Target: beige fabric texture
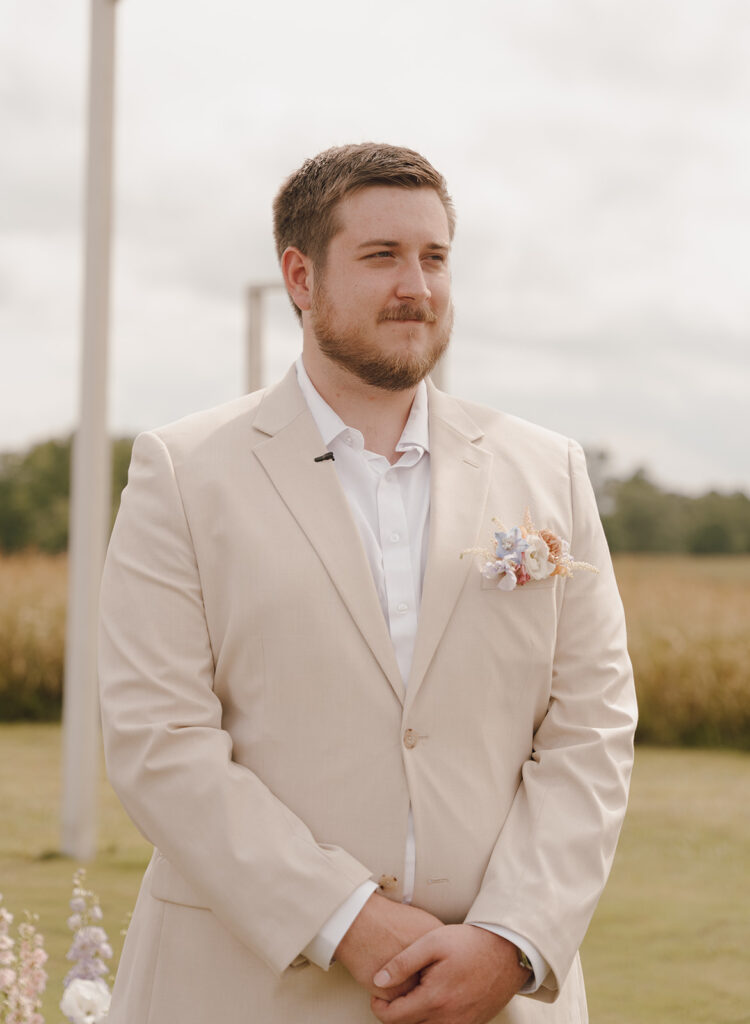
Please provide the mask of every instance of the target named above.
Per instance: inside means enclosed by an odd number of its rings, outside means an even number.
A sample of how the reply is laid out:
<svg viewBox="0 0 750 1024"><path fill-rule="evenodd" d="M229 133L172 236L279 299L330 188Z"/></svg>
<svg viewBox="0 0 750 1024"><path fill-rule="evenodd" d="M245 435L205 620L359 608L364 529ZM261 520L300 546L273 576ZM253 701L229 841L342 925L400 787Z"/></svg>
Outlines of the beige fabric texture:
<svg viewBox="0 0 750 1024"><path fill-rule="evenodd" d="M387 895L400 899L409 802L413 808L417 855L415 902L447 922L493 921L528 937L552 967L535 997L516 996L496 1020L511 1024L580 1024L588 1019L577 951L609 872L626 803L636 711L623 613L581 449L572 441L509 416L456 400L429 386L431 503L429 548L413 665L405 693L365 553L331 462L313 462L324 448L292 371L277 386L139 437L106 561L101 598L100 668L103 727L109 776L130 816L155 848L129 929L114 991L109 1024L293 1024L373 1024L368 997L337 964L326 973L298 956L332 912L367 878L396 877ZM508 526L520 524L528 506L536 524L569 540L573 555L601 571L530 583L509 593L487 586L465 549L490 543L495 515Z"/></svg>

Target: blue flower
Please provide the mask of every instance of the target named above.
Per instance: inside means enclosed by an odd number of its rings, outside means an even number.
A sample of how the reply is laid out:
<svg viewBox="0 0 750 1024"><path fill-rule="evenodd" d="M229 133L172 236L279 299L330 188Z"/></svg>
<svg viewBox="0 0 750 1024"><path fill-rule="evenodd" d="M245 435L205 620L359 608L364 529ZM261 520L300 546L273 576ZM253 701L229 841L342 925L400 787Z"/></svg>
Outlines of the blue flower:
<svg viewBox="0 0 750 1024"><path fill-rule="evenodd" d="M499 531L494 534L497 543L495 552L496 558L505 560L508 559L520 565L522 560L522 554L529 546L528 542L523 538L521 531L519 527L514 527L506 532Z"/></svg>

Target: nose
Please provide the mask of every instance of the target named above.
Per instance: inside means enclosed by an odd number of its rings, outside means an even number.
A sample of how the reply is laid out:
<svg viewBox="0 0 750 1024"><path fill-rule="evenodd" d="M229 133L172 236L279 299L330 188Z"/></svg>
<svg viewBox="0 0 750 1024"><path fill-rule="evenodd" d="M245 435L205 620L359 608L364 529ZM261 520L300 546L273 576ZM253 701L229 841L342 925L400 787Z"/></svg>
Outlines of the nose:
<svg viewBox="0 0 750 1024"><path fill-rule="evenodd" d="M431 297L431 291L428 285L421 262L417 260L404 261L401 267L396 289L397 296L401 299L411 299L415 301L425 301Z"/></svg>

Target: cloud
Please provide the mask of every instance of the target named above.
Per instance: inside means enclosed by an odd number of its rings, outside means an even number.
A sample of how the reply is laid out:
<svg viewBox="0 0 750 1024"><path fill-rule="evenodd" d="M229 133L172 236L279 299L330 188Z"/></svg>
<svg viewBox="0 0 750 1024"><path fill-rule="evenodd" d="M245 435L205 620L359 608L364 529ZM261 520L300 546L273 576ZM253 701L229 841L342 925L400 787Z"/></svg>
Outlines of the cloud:
<svg viewBox="0 0 750 1024"><path fill-rule="evenodd" d="M387 0L375 10L336 0L278 6L164 0L118 5L117 192L113 330L113 425L130 431L233 396L243 385L244 287L277 276L269 204L280 181L307 156L329 145L368 138L402 142L424 151L446 174L459 210L453 273L458 314L451 377L454 389L612 449L624 466L644 461L675 485L748 481L746 456L736 438L746 432L749 373L745 351L750 309L746 280L750 211L746 180L750 143L745 97L750 84L749 31L744 0L633 1L627 5L529 0L523 4L435 0L428 12L415 0ZM4 43L0 43L0 114L10 146L0 185L12 201L0 243L0 326L12 345L11 372L0 385L0 449L67 428L75 417L87 15L85 0L6 0ZM269 376L282 372L298 345L295 323L280 296L268 303ZM495 386L509 358L533 360L536 396Z"/></svg>

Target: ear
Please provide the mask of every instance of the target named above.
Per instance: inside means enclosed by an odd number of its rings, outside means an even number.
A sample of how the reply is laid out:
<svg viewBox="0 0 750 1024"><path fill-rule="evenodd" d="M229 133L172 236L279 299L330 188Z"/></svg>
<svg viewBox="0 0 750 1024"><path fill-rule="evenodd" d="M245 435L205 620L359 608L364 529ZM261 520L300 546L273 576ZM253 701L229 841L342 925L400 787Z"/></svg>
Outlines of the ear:
<svg viewBox="0 0 750 1024"><path fill-rule="evenodd" d="M288 292L293 301L301 311L310 310L312 301L313 275L313 265L311 259L295 247L288 247L283 253L281 259L281 269Z"/></svg>

